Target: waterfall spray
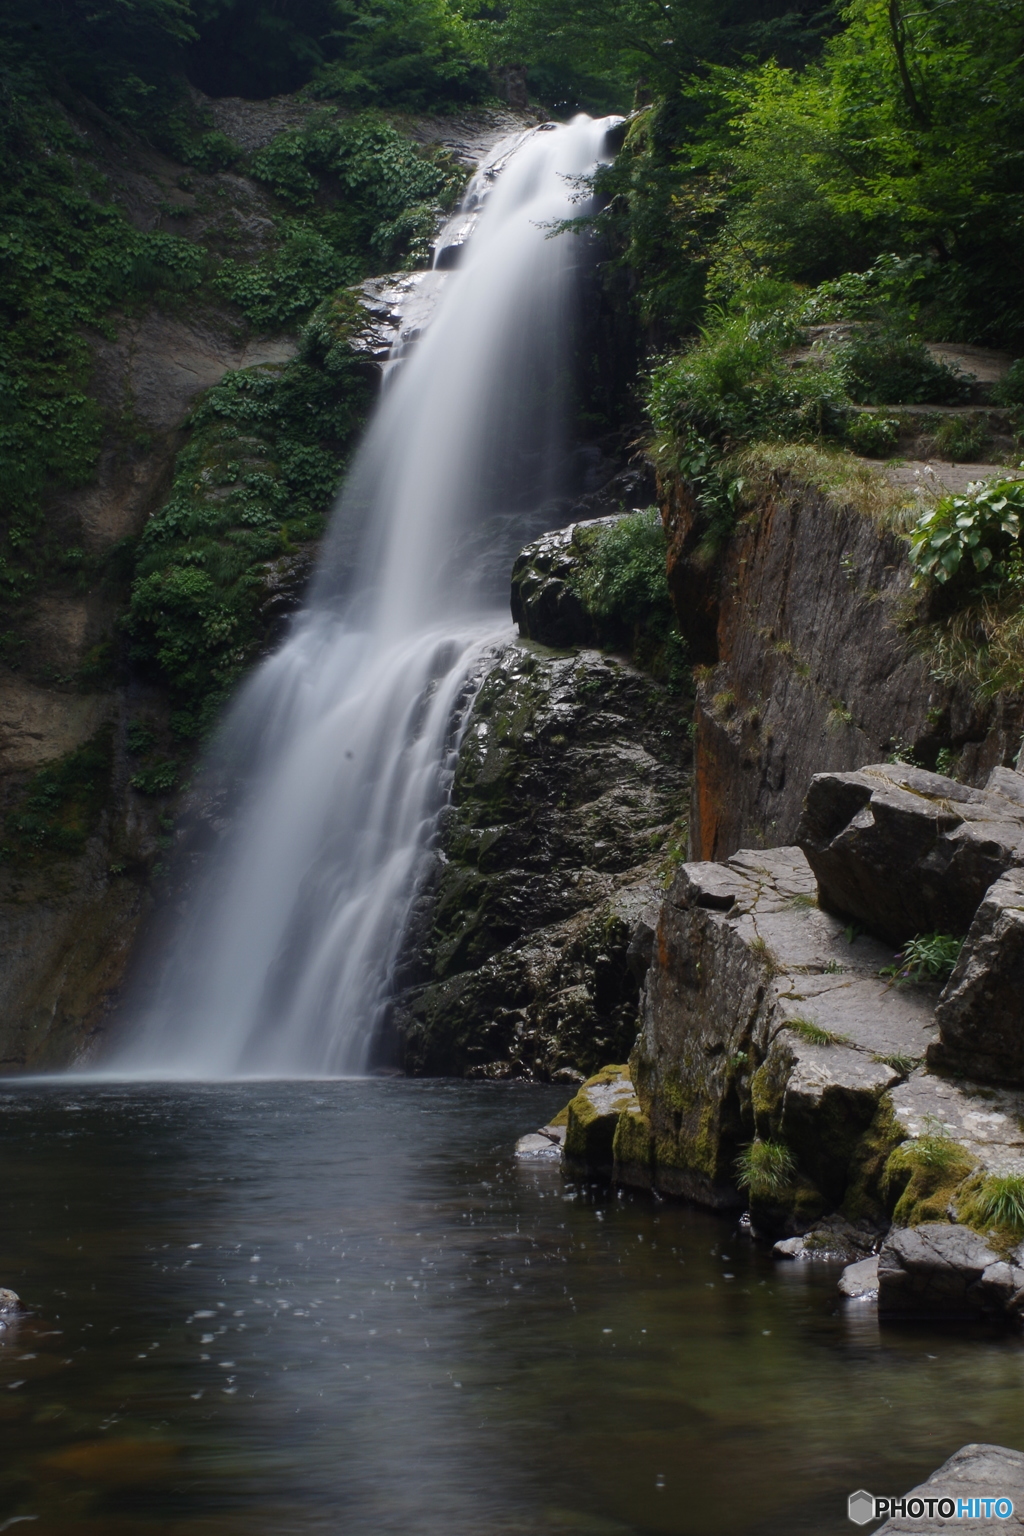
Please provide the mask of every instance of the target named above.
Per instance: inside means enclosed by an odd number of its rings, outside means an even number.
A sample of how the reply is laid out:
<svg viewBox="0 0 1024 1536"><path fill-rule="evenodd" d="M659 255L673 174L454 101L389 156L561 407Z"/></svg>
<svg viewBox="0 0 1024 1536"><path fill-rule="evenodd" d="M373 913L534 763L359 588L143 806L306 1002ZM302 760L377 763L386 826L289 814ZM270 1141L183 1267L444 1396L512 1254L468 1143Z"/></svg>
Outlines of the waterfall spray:
<svg viewBox="0 0 1024 1536"><path fill-rule="evenodd" d="M565 462L560 402L565 396L568 334L581 241L550 227L577 213L576 188L603 157L609 122L580 118L566 126L545 124L503 145L474 178L441 250L460 249L458 265L429 275L440 291L426 332L394 367L333 516L308 604L282 647L255 672L232 707L211 750L209 772L243 786L226 833L174 936L152 1000L105 1065L139 1076L356 1075L367 1069L430 838L453 779L461 727L488 651L508 630L502 608L512 556L524 541L556 522ZM361 553L353 569L346 555L358 532Z"/></svg>

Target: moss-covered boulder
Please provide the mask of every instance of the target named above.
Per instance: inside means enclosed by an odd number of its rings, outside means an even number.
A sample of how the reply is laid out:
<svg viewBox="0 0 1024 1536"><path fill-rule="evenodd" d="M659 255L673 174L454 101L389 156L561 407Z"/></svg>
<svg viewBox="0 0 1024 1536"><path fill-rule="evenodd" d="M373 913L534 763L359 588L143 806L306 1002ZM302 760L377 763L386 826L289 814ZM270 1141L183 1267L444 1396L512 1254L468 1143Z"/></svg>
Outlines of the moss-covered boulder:
<svg viewBox="0 0 1024 1536"><path fill-rule="evenodd" d="M628 1065L609 1065L586 1081L568 1106L567 1128L563 1155L567 1171L610 1177L613 1171L613 1148L621 1117L636 1117L639 1113L639 1106L633 1086Z"/></svg>

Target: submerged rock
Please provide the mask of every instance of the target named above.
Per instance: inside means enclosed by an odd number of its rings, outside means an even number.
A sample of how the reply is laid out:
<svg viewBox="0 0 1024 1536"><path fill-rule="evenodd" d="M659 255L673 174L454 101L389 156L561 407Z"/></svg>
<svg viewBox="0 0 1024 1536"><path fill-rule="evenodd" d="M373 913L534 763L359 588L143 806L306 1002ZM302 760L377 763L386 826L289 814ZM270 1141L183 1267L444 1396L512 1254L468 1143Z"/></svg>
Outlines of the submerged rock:
<svg viewBox="0 0 1024 1536"><path fill-rule="evenodd" d="M5 1328L21 1310L21 1304L19 1296L11 1289L4 1287L0 1287L0 1330Z"/></svg>
<svg viewBox="0 0 1024 1536"><path fill-rule="evenodd" d="M821 906L859 921L873 933L898 945L923 932L965 935L989 886L1009 869L1024 865L1024 776L1004 768L994 768L985 789L973 789L941 775L901 764L875 764L851 773L818 774L811 780L796 838L816 876Z"/></svg>

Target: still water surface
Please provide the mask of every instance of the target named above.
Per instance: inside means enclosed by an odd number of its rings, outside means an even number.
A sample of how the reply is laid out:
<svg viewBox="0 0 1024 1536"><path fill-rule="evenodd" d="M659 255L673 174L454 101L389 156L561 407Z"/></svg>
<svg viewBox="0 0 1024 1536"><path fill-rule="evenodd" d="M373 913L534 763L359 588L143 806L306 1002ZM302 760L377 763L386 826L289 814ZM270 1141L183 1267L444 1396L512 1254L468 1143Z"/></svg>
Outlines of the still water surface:
<svg viewBox="0 0 1024 1536"><path fill-rule="evenodd" d="M554 1167L515 1165L512 1144L564 1102L564 1088L380 1081L199 1086L6 1085L0 1095L1 1280L19 1291L32 1315L0 1337L0 1529L39 1536L302 1536L320 1532L359 1536L776 1536L847 1531L845 1496L855 1487L902 1492L967 1440L1024 1445L1024 1346L1001 1336L879 1330L864 1309L838 1307L832 1268L778 1263L738 1234L734 1222L663 1202L565 1183Z"/></svg>

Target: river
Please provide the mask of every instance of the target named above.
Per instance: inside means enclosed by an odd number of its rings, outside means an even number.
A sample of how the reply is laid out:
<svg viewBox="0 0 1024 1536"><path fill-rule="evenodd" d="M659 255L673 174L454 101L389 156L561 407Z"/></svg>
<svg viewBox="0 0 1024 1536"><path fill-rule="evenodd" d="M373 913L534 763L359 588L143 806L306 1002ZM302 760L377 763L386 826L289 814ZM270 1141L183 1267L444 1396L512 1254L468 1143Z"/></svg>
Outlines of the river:
<svg viewBox="0 0 1024 1536"><path fill-rule="evenodd" d="M554 1166L516 1164L513 1142L564 1103L564 1088L387 1079L152 1086L68 1080L4 1085L0 1113L4 1171L2 1282L19 1291L29 1313L0 1336L0 1527L43 1536L303 1536L325 1532L360 1536L789 1536L847 1530L845 1496L860 1485L877 1494L904 1491L966 1441L1024 1439L1024 1347L1016 1337L878 1327L872 1311L839 1304L834 1266L775 1262L726 1219L642 1195L568 1183Z"/></svg>

